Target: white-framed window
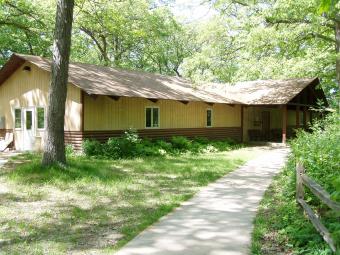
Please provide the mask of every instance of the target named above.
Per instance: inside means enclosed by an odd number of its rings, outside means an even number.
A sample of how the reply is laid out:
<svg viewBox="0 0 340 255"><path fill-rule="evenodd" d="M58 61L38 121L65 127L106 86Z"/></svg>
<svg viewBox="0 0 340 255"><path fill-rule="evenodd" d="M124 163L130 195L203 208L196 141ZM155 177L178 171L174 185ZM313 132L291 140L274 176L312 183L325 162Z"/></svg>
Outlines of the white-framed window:
<svg viewBox="0 0 340 255"><path fill-rule="evenodd" d="M28 130L32 130L34 133L34 113L33 115L34 110L32 109L25 109L25 125L24 129L27 131Z"/></svg>
<svg viewBox="0 0 340 255"><path fill-rule="evenodd" d="M36 117L37 129L40 130L44 130L46 125L46 117L45 108L43 107L37 107L36 110Z"/></svg>
<svg viewBox="0 0 340 255"><path fill-rule="evenodd" d="M14 108L14 127L16 130L20 130L22 127L22 109L20 108Z"/></svg>
<svg viewBox="0 0 340 255"><path fill-rule="evenodd" d="M212 117L213 113L212 109L207 109L206 112L206 126L208 127L212 127Z"/></svg>
<svg viewBox="0 0 340 255"><path fill-rule="evenodd" d="M145 127L148 128L159 128L160 126L160 111L159 107L146 107L145 110Z"/></svg>

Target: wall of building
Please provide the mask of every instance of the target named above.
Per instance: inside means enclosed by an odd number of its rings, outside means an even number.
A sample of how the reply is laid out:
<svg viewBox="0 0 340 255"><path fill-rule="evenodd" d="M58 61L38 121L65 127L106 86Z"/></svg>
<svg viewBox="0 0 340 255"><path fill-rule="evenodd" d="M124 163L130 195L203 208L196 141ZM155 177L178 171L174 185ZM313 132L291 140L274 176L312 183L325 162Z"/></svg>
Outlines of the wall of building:
<svg viewBox="0 0 340 255"><path fill-rule="evenodd" d="M26 108L47 107L48 95L48 91L50 80L50 73L37 68L34 64L26 63L13 73L0 87L0 117L3 121L1 129L5 129L14 129L15 147L20 150L23 139L23 130L15 130L14 127L14 108ZM68 85L68 94L66 103L65 126L65 130L70 131L79 131L81 127L81 93L80 89L72 85ZM35 144L36 149L40 149L43 145L44 130L35 129L34 133L36 145ZM28 66L32 69L28 71L23 70L23 66Z"/></svg>
<svg viewBox="0 0 340 255"><path fill-rule="evenodd" d="M159 107L160 115L160 129L181 128L206 128L206 109L213 109L212 127L240 127L241 120L240 111L240 105L232 106L224 104L217 104L209 105L203 102L190 102L187 104L172 100L160 100L154 103L147 99L139 98L127 98L123 97L116 101L106 96L92 97L85 95L84 100L84 130L125 130L130 128L139 129L145 129L145 108L150 106L153 107Z"/></svg>
<svg viewBox="0 0 340 255"><path fill-rule="evenodd" d="M282 130L282 106L273 106L269 107L259 106L249 106L244 108L244 126L243 133L244 141L249 141L249 130L255 130L262 131L262 111L266 111L270 113L270 128L272 133L277 136ZM287 122L288 136L292 136L294 132L293 131L296 127L296 110L287 110ZM303 111L301 108L300 113L300 127L304 126L303 125ZM307 125L310 121L310 111L306 111L306 119Z"/></svg>

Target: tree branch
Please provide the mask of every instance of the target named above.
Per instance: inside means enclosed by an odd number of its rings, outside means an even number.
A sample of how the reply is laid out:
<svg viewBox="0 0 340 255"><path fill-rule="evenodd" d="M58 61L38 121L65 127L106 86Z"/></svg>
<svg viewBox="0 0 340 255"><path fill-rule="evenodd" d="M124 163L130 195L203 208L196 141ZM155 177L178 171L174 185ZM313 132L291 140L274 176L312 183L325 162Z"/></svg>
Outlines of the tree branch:
<svg viewBox="0 0 340 255"><path fill-rule="evenodd" d="M293 25L300 24L312 24L312 22L308 20L302 19L277 19L270 17L266 17L265 20L268 24L274 25L279 24L289 24ZM334 24L326 23L319 23L319 25L327 27L333 29L335 28Z"/></svg>

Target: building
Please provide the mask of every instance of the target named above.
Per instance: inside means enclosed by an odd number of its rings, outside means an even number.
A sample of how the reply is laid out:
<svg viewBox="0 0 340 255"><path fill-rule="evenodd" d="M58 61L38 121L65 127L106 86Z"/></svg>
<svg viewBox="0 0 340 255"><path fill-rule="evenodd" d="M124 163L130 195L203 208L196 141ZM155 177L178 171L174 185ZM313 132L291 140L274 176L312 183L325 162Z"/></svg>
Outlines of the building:
<svg viewBox="0 0 340 255"><path fill-rule="evenodd" d="M230 86L226 84L209 84L195 88L189 81L176 77L77 63L71 63L69 69L69 80L65 119L65 142L80 148L83 139L92 138L104 141L110 137L119 135L129 128L137 129L141 137L160 138L168 138L181 135L189 137L206 137L212 139L220 139L231 138L237 141L264 140L285 141L292 133L293 128L306 127L313 117L310 107L316 105L318 100L322 100L327 104L323 91L317 88L319 82L318 78L306 79L275 80L240 83ZM14 54L0 71L0 134L13 131L15 148L19 150L38 150L43 148L46 123L46 111L50 78L50 60L35 56Z"/></svg>

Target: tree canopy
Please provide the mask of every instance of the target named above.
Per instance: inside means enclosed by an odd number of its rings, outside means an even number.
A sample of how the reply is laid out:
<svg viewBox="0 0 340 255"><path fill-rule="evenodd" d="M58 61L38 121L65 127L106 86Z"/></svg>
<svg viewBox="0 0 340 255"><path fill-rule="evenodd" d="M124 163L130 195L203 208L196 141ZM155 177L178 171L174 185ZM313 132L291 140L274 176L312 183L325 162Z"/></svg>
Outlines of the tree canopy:
<svg viewBox="0 0 340 255"><path fill-rule="evenodd" d="M182 76L194 81L233 82L246 80L306 77L320 77L326 93L335 106L339 87L336 76L337 55L339 64L339 39L336 35L336 27L339 26L340 0L259 0L253 1L231 0L211 0L210 3L217 12L211 19L183 22L174 15L170 6L173 0L138 0L134 1L108 0L77 0L74 13L74 27L72 35L71 61L77 61L133 69L137 69L164 74ZM55 12L55 0L0 0L0 64L4 63L12 52L25 53L46 56L51 56L54 21L51 14Z"/></svg>

